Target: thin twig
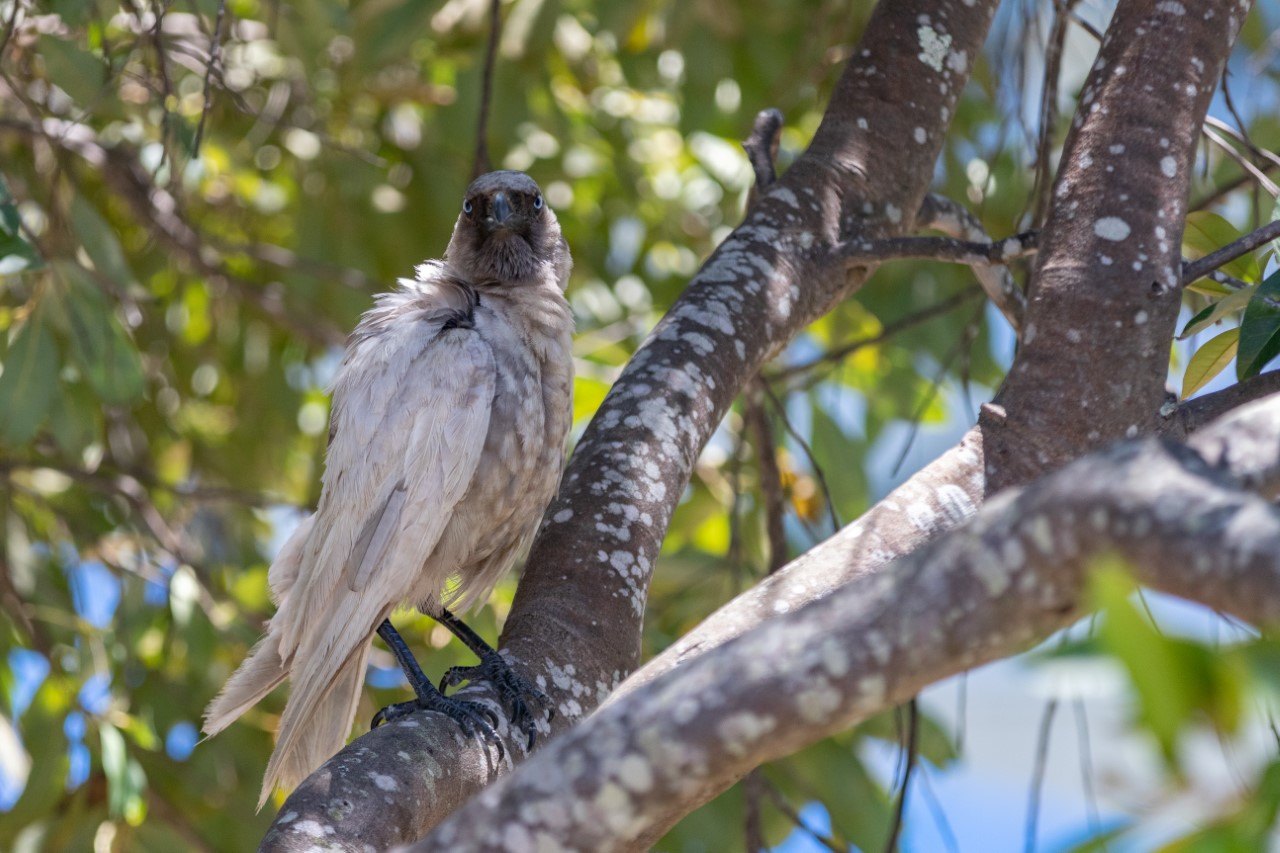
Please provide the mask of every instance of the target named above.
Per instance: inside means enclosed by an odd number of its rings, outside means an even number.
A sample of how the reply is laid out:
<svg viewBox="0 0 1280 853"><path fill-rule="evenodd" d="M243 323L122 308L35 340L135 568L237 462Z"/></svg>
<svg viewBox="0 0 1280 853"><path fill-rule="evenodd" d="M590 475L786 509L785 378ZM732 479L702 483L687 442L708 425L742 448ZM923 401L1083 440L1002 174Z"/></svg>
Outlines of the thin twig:
<svg viewBox="0 0 1280 853"><path fill-rule="evenodd" d="M474 160L472 174L472 180L489 171L490 161L487 134L488 121L491 104L494 73L497 49L501 31L501 19L500 0L490 0L490 31L483 68L481 98L477 123Z"/></svg>
<svg viewBox="0 0 1280 853"><path fill-rule="evenodd" d="M822 491L832 525L834 530L841 530L842 524L824 473L807 441L796 431L790 422L782 403L767 384L761 384L761 388L780 418L787 433L799 445L806 456Z"/></svg>
<svg viewBox="0 0 1280 853"><path fill-rule="evenodd" d="M9 17L5 24L4 32L0 37L0 61L2 61L6 50L16 30L19 15L23 8L23 4L22 0L12 0L13 4L11 8Z"/></svg>
<svg viewBox="0 0 1280 853"><path fill-rule="evenodd" d="M1237 151L1224 137L1209 126L1211 119L1206 119L1206 125L1201 130L1204 137L1219 147L1228 157L1234 161L1274 198L1280 195L1280 187L1275 182L1271 181L1261 169Z"/></svg>
<svg viewBox="0 0 1280 853"><path fill-rule="evenodd" d="M906 743L904 747L905 757L905 766L890 831L885 847L886 853L892 853L897 849L898 841L903 825L911 778L916 762L918 746L919 713L917 699L913 697L906 705L908 716Z"/></svg>
<svg viewBox="0 0 1280 853"><path fill-rule="evenodd" d="M766 849L761 818L761 801L765 794L765 781L761 774L760 768L755 768L745 776L742 782L745 800L744 827L744 845L747 853L758 853Z"/></svg>
<svg viewBox="0 0 1280 853"><path fill-rule="evenodd" d="M1280 220L1276 220L1201 258L1190 262L1184 262L1182 271L1183 285L1185 286L1205 276L1211 271L1221 267L1271 241L1280 237Z"/></svg>
<svg viewBox="0 0 1280 853"><path fill-rule="evenodd" d="M807 834L817 842L835 853L846 853L847 848L837 843L834 839L819 832L805 823L799 814L772 783L764 779L764 790L775 807L799 829Z"/></svg>
<svg viewBox="0 0 1280 853"><path fill-rule="evenodd" d="M775 161L780 141L780 135L784 120L782 112L774 108L768 108L758 112L754 120L751 133L742 144L755 175L755 182L748 194L747 206L748 210L753 206L759 194L769 187L776 179Z"/></svg>
<svg viewBox="0 0 1280 853"><path fill-rule="evenodd" d="M1051 699L1047 704L1041 718L1030 790L1025 835L1024 853L1035 853L1041 792L1046 769L1052 724L1058 705L1057 699Z"/></svg>
<svg viewBox="0 0 1280 853"><path fill-rule="evenodd" d="M930 193L922 204L917 218L921 226L942 232L948 236L983 244L992 244L992 240L979 219L964 206L944 196ZM1027 298L1006 266L979 264L972 267L974 274L992 302L1010 323L1016 333L1020 333Z"/></svg>
<svg viewBox="0 0 1280 853"><path fill-rule="evenodd" d="M832 251L834 258L850 266L873 264L891 260L915 259L944 261L974 266L1002 264L1035 252L1037 248L1038 232L1026 231L996 242L989 243L944 237L912 236L888 238L876 240L855 240L836 245Z"/></svg>
<svg viewBox="0 0 1280 853"><path fill-rule="evenodd" d="M193 139L191 159L197 159L212 104L212 81L215 68L221 60L221 42L223 26L227 4L226 0L219 0L215 22L214 30L212 34L210 52L203 83L203 101L201 115Z"/></svg>
<svg viewBox="0 0 1280 853"><path fill-rule="evenodd" d="M777 460L773 430L762 402L762 381L756 380L744 396L744 427L752 432L752 438L755 446L760 489L764 504L767 536L769 548L768 573L772 574L789 560L785 524L786 503L781 476Z"/></svg>
<svg viewBox="0 0 1280 853"><path fill-rule="evenodd" d="M833 349L809 361L779 369L768 376L769 381L784 381L799 375L808 373L821 366L841 361L861 349L883 343L897 335L946 314L978 297L982 292L976 288L961 291L938 303L884 325L879 333L863 338L856 339Z"/></svg>
<svg viewBox="0 0 1280 853"><path fill-rule="evenodd" d="M934 790L928 765L921 765L919 776L921 784L920 789L933 817L935 826L947 849L953 853L959 853L959 843L943 807Z"/></svg>
<svg viewBox="0 0 1280 853"><path fill-rule="evenodd" d="M1032 225L1037 228L1042 227L1047 215L1051 187L1050 164L1054 133L1058 119L1058 92L1064 43L1074 9L1079 0L1065 0L1065 2L1055 2L1055 14L1044 58L1045 69L1044 73L1039 116L1040 124L1033 185L1034 203Z"/></svg>
<svg viewBox="0 0 1280 853"><path fill-rule="evenodd" d="M1098 837L1101 832L1101 823L1096 794L1093 783L1093 774L1091 752L1091 743L1085 706L1082 699L1076 698L1073 703L1074 713L1077 726L1078 748L1083 791L1086 803L1087 817L1091 837ZM1102 848L1106 850L1105 841Z"/></svg>

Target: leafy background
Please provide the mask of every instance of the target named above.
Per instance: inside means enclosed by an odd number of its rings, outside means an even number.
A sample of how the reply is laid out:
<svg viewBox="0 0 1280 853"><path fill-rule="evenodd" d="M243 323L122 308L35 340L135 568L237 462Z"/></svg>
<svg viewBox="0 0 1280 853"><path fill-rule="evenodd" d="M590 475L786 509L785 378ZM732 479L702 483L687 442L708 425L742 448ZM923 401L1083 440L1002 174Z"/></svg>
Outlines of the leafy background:
<svg viewBox="0 0 1280 853"><path fill-rule="evenodd" d="M4 710L0 723L0 848L26 850L242 850L256 846L271 817L252 810L283 696L277 694L211 743L197 744L198 716L269 617L268 558L318 495L330 380L347 331L376 292L444 248L472 162L489 3L191 0L167 3L6 0L0 11L0 633ZM578 320L575 419L580 431L629 355L740 216L751 172L738 144L758 108L783 109L782 167L802 149L873 4L865 0L513 1L505 3L489 132L496 164L531 172L559 214L577 261L569 294ZM950 441L997 385L1012 356L1013 336L962 268L903 262L883 268L863 291L817 323L765 371L764 388L730 414L703 455L670 529L648 611L646 654L659 650L766 571L770 561L759 458L777 455L791 556L851 519ZM1280 789L1274 742L1257 741L1275 685L1278 650L1243 629L1155 607L1158 629L1114 568L1096 589L1104 613L1006 672L1021 684L1067 669L1075 675L1050 692L1042 719L1115 677L1113 737L1137 741L1158 769L1143 784L1086 777L1087 810L1044 818L1075 825L1058 843L1255 850L1274 821ZM683 821L658 847L676 852L739 847L748 835L789 850L885 846L905 765L898 747L910 727L906 712L886 715L769 767ZM1038 133L1059 143L1096 44L1079 25L1066 39L1060 120L1042 128L1038 115L1051 2L1008 0L958 110L936 174L936 189L971 206L996 236L1028 225ZM1184 251L1196 258L1273 217L1277 157L1277 2L1266 0L1251 14L1212 114L1245 139L1203 146ZM1280 283L1267 247L1227 268L1237 282L1203 284L1187 296L1185 341L1174 348L1170 378L1189 394L1261 369L1280 348ZM904 844L936 850L977 820L1019 836L1039 786L1028 742L1014 802L973 813L947 786L985 758L963 744L984 722L967 718L964 680L925 696ZM1172 830L1159 811L1194 793L1205 762L1187 749L1210 735L1213 743L1252 743L1233 785ZM465 660L445 630L406 613L399 623L434 673ZM402 678L379 646L359 718L404 695ZM506 581L476 620L481 633L495 637L515 587ZM1104 27L1108 4L1077 4L1081 21ZM765 414L763 434L747 429L746 404ZM207 74L214 30L220 59Z"/></svg>

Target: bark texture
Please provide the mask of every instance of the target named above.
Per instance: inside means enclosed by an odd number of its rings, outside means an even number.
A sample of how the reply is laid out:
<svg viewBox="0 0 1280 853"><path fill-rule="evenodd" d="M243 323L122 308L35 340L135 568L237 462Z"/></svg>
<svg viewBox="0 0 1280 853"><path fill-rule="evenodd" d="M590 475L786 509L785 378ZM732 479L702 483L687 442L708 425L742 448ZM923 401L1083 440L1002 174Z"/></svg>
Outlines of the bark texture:
<svg viewBox="0 0 1280 853"><path fill-rule="evenodd" d="M566 730L601 702L637 664L648 582L672 512L690 476L695 459L740 390L799 331L857 289L868 278L869 265L850 270L833 260L833 248L852 239L900 235L912 227L961 91L989 27L996 0L908 0L879 5L836 87L826 114L807 152L755 202L745 222L718 247L615 384L579 444L533 548L502 638L503 652L551 695L556 707L553 731ZM300 786L288 799L262 845L268 851L383 848L419 837L524 753L520 737L506 737L506 760L464 741L451 721L425 713L357 739ZM483 684L463 691L464 698L496 704L496 697ZM402 819L387 820L388 798Z"/></svg>
<svg viewBox="0 0 1280 853"><path fill-rule="evenodd" d="M1182 446L1150 438L1127 441L1073 463L1023 489L1013 489L988 502L972 522L895 563L890 571L863 576L820 601L772 619L598 712L463 807L412 851L563 850L600 851L644 849L684 814L727 788L758 763L786 755L901 703L940 678L1016 653L1077 619L1090 568L1120 558L1144 585L1197 600L1259 626L1280 621L1280 511L1268 500L1280 483L1280 397L1272 397L1234 413Z"/></svg>

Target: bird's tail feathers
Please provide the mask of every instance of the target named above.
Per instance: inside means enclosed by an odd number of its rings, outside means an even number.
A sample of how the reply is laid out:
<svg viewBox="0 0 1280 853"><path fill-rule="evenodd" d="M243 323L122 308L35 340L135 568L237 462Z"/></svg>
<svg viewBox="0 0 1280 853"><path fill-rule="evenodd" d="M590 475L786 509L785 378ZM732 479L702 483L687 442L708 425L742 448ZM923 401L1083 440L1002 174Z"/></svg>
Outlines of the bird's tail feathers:
<svg viewBox="0 0 1280 853"><path fill-rule="evenodd" d="M267 766L259 808L277 787L293 788L345 745L359 701L371 646L369 640L376 627L386 616L391 608L352 596L343 601L322 630L323 636L313 636L297 653L291 676L292 689L279 727L276 746Z"/></svg>
<svg viewBox="0 0 1280 853"><path fill-rule="evenodd" d="M279 651L279 635L268 632L253 648L248 656L205 710L203 728L206 735L211 736L223 730L280 684L288 674L289 668L281 658Z"/></svg>

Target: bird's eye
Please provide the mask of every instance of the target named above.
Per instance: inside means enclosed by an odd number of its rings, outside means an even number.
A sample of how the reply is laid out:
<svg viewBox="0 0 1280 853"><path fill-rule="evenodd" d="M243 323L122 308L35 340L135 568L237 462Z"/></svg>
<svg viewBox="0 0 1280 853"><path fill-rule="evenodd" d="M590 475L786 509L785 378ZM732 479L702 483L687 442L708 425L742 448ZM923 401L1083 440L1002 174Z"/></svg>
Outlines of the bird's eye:
<svg viewBox="0 0 1280 853"><path fill-rule="evenodd" d="M535 210L541 210L544 205L543 197L539 194L537 194L534 199L533 206Z"/></svg>
<svg viewBox="0 0 1280 853"><path fill-rule="evenodd" d="M464 214L469 215L473 213L473 207L472 203L468 200L464 199L463 205L462 207Z"/></svg>

